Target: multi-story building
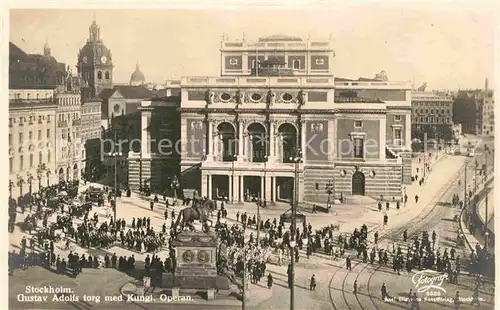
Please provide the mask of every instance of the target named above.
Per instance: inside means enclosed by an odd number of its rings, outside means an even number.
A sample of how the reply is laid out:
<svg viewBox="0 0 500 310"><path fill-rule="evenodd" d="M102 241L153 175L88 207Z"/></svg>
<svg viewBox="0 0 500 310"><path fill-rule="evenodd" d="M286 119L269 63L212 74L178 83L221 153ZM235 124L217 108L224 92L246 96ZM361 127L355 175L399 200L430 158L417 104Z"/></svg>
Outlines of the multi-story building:
<svg viewBox="0 0 500 310"><path fill-rule="evenodd" d="M82 151L81 128L82 124L81 117L81 100L82 82L80 76L73 76L68 66L67 73L62 85L58 86L55 93L57 107L56 118L57 116L56 133L56 156L57 164L56 168L59 181L79 180L81 174L82 158Z"/></svg>
<svg viewBox="0 0 500 310"><path fill-rule="evenodd" d="M422 139L423 135L427 133L427 138L434 139L436 136L445 140L451 140L453 137L452 129L453 123L453 100L451 96L429 92L424 92L414 91L412 94L412 134L414 138Z"/></svg>
<svg viewBox="0 0 500 310"><path fill-rule="evenodd" d="M486 79L485 84L485 89L481 93L479 100L479 104L477 104L476 109L476 134L479 135L494 136L494 94L493 90L490 90L488 86L488 79Z"/></svg>
<svg viewBox="0 0 500 310"><path fill-rule="evenodd" d="M25 89L9 89L9 187L11 195L15 198L31 192L37 192L41 186L53 184L54 180L56 159L55 142L55 133L56 105L53 100L54 88L48 86L28 89L25 85Z"/></svg>
<svg viewBox="0 0 500 310"><path fill-rule="evenodd" d="M209 198L226 197L234 203L255 196L269 202L292 199L294 184L297 184L298 201L327 201L326 187L333 183L333 190L336 194L401 197L403 184L410 182L411 83L382 81L378 79L335 79L332 65L335 55L330 41L312 40L304 41L300 38L283 36L271 36L255 42L221 42L222 69L220 77L186 77L181 79L180 88L180 179L184 190L195 191ZM151 141L148 129L155 123L153 116L158 106L168 106L176 103L148 101L143 103L142 112L143 141ZM148 162L153 158L163 158L158 149L144 144L141 150L142 163L141 170L150 172L154 170ZM300 157L300 163L294 161Z"/></svg>
<svg viewBox="0 0 500 310"><path fill-rule="evenodd" d="M101 125L101 109L102 99L97 97L95 98L83 99L83 103L81 109L81 133L82 153L81 157L83 162L82 169L86 174L92 173L101 163L101 140L103 132Z"/></svg>
<svg viewBox="0 0 500 310"><path fill-rule="evenodd" d="M453 99L453 123L462 125L462 132L465 134L475 134L477 129L478 111L478 107L482 103L482 99L481 90L459 90Z"/></svg>
<svg viewBox="0 0 500 310"><path fill-rule="evenodd" d="M41 185L54 184L56 172L56 135L55 131L56 125L56 110L57 106L54 99L56 86L65 78L65 65L58 62L51 54L51 50L46 42L43 55L26 53L14 44L10 42L9 49L9 187L12 197L16 198L31 192L37 192Z"/></svg>

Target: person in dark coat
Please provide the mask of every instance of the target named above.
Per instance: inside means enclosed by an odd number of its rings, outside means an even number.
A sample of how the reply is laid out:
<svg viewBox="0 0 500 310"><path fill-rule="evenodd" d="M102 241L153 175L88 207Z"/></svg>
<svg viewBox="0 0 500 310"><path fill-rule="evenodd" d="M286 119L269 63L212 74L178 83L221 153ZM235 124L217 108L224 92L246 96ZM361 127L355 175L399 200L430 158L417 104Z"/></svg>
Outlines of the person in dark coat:
<svg viewBox="0 0 500 310"><path fill-rule="evenodd" d="M168 218L168 210L165 210L164 213L164 219L167 220Z"/></svg>
<svg viewBox="0 0 500 310"><path fill-rule="evenodd" d="M349 256L347 256L346 259L346 269L348 270L352 270L351 267L351 260Z"/></svg>
<svg viewBox="0 0 500 310"><path fill-rule="evenodd" d="M381 292L382 300L385 301L385 300L388 296L387 291L387 287L386 289L385 283L383 283L381 288Z"/></svg>
<svg viewBox="0 0 500 310"><path fill-rule="evenodd" d="M267 279L267 283L268 289L272 289L271 288L273 284L273 278L271 274L272 273L269 273Z"/></svg>
<svg viewBox="0 0 500 310"><path fill-rule="evenodd" d="M150 208L152 212L154 208L154 203L152 200L150 203Z"/></svg>
<svg viewBox="0 0 500 310"><path fill-rule="evenodd" d="M310 280L310 289L311 291L315 291L316 285L315 275L313 274Z"/></svg>
<svg viewBox="0 0 500 310"><path fill-rule="evenodd" d="M386 226L388 222L388 216L386 213L383 218L384 227L385 226Z"/></svg>

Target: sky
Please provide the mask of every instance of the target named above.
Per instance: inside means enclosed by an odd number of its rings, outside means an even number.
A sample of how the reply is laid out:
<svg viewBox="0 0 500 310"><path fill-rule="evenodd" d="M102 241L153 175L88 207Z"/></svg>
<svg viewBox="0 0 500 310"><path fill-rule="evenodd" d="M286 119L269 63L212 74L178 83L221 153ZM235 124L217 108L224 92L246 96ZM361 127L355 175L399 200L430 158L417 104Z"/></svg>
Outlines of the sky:
<svg viewBox="0 0 500 310"><path fill-rule="evenodd" d="M138 62L148 82L159 83L184 76L217 76L220 72L220 43L223 32L228 34L229 40L242 38L243 33L248 41L275 34L326 39L331 36L336 56L334 63L334 76L353 78L362 77L373 77L375 73L385 69L390 81L413 81L417 87L424 82L428 82L428 89L483 88L485 78L494 79L494 39L498 37L493 10L488 5L464 6L457 5L439 6L401 6L357 3L356 5L333 5L327 9L274 10L238 9L201 10L163 9L150 10L128 9L120 10L16 9L10 11L10 40L26 52L42 54L46 40L52 49L52 55L59 61L76 67L78 50L84 46L89 35L89 27L94 17L101 30L101 37L105 45L112 50L115 83L127 83Z"/></svg>

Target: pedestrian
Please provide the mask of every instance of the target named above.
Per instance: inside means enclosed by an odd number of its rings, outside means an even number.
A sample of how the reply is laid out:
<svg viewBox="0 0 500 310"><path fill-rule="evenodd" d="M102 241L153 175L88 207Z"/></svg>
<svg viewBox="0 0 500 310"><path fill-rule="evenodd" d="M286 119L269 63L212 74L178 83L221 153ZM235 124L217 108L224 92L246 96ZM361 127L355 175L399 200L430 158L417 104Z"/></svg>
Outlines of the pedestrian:
<svg viewBox="0 0 500 310"><path fill-rule="evenodd" d="M164 213L164 219L167 220L168 218L168 210L165 210Z"/></svg>
<svg viewBox="0 0 500 310"><path fill-rule="evenodd" d="M386 213L383 218L383 225L386 226L388 222L388 216Z"/></svg>
<svg viewBox="0 0 500 310"><path fill-rule="evenodd" d="M382 209L382 202L379 201L378 204L378 210L381 211Z"/></svg>
<svg viewBox="0 0 500 310"><path fill-rule="evenodd" d="M404 204L406 204L408 199L408 197L405 193L404 198Z"/></svg>
<svg viewBox="0 0 500 310"><path fill-rule="evenodd" d="M407 234L407 229L405 229L403 233L403 239L405 243L407 240L408 235Z"/></svg>
<svg viewBox="0 0 500 310"><path fill-rule="evenodd" d="M455 298L454 296L454 301L455 309L459 309L461 301L460 303L460 300L459 291L456 291Z"/></svg>
<svg viewBox="0 0 500 310"><path fill-rule="evenodd" d="M418 195L415 195L415 202L418 203L419 197Z"/></svg>
<svg viewBox="0 0 500 310"><path fill-rule="evenodd" d="M267 283L268 289L271 289L273 284L273 278L271 274L272 273L269 273L267 279Z"/></svg>
<svg viewBox="0 0 500 310"><path fill-rule="evenodd" d="M154 208L154 203L152 200L150 203L150 208L152 212Z"/></svg>
<svg viewBox="0 0 500 310"><path fill-rule="evenodd" d="M472 300L470 304L470 305L474 305L475 304L479 307L480 307L479 294L479 287L477 286L475 286L472 296Z"/></svg>
<svg viewBox="0 0 500 310"><path fill-rule="evenodd" d="M316 285L315 275L313 274L310 280L310 289L311 291L315 291Z"/></svg>
<svg viewBox="0 0 500 310"><path fill-rule="evenodd" d="M386 202L386 211L389 211L390 203L388 202Z"/></svg>
<svg viewBox="0 0 500 310"><path fill-rule="evenodd" d="M396 204L396 209L399 210L400 208L400 201L397 201Z"/></svg>
<svg viewBox="0 0 500 310"><path fill-rule="evenodd" d="M379 235L377 230L374 235L374 243L377 244Z"/></svg>
<svg viewBox="0 0 500 310"><path fill-rule="evenodd" d="M357 292L357 280L355 280L353 286L353 293L356 294Z"/></svg>
<svg viewBox="0 0 500 310"><path fill-rule="evenodd" d="M417 293L413 293L413 296L411 298L411 306L410 310L414 310L413 309L417 310L421 309L419 307L419 303L418 298L416 294Z"/></svg>
<svg viewBox="0 0 500 310"><path fill-rule="evenodd" d="M388 297L387 290L385 283L383 283L381 289L381 296L383 301L386 301L384 300Z"/></svg>
<svg viewBox="0 0 500 310"><path fill-rule="evenodd" d="M347 256L346 259L346 269L350 271L351 269L352 271L351 266L351 260L349 256Z"/></svg>

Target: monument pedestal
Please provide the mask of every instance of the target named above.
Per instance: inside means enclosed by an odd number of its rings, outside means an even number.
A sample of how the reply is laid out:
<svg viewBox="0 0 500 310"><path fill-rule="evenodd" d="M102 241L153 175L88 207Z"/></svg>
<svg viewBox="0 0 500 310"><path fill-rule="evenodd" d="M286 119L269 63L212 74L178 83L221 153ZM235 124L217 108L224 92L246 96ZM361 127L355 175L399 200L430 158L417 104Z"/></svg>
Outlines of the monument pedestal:
<svg viewBox="0 0 500 310"><path fill-rule="evenodd" d="M173 244L175 246L177 266L174 274L163 273L162 278L162 287L168 288L172 288L172 295L178 294L182 291L191 290L206 291L208 300L215 299L215 292L218 290L229 290L229 281L226 277L217 275L217 269L216 265L217 259L217 238L214 232L205 233L203 232L194 232L186 231L179 234Z"/></svg>

